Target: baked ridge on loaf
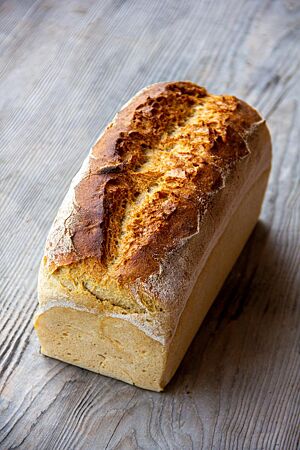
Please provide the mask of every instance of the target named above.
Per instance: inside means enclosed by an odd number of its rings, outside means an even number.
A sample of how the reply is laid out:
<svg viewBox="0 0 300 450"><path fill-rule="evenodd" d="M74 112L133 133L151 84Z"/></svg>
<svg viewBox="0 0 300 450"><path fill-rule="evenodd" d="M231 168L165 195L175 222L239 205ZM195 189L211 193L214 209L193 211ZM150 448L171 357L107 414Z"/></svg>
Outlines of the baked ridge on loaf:
<svg viewBox="0 0 300 450"><path fill-rule="evenodd" d="M149 389L162 390L173 374L217 293L257 221L267 182L271 158L271 140L265 121L253 108L235 97L208 94L205 89L190 82L156 83L143 90L124 106L93 147L73 181L49 233L39 275L39 311L34 321L43 354Z"/></svg>

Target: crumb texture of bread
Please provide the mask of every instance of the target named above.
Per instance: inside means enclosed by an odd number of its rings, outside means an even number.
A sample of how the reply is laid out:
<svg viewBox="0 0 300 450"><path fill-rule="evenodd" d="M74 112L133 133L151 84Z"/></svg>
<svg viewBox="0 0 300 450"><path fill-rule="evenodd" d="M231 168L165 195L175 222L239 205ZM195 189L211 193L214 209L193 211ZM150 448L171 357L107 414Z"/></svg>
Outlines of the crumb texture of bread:
<svg viewBox="0 0 300 450"><path fill-rule="evenodd" d="M271 141L265 122L256 111L244 102L230 95L212 95L192 82L156 83L144 89L125 105L104 131L90 152L78 174L74 178L49 233L39 275L39 298L42 314L52 308L68 306L77 312L81 309L101 317L109 317L137 328L149 338L164 346L170 346L182 314L200 273L238 206L260 176L270 168L271 154Z"/></svg>

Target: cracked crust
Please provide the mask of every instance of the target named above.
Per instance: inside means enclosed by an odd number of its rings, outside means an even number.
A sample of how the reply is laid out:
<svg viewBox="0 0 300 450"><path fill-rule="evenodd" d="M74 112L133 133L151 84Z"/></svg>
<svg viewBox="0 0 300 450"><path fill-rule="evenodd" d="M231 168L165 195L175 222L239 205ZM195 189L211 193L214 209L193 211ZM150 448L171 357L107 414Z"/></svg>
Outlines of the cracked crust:
<svg viewBox="0 0 300 450"><path fill-rule="evenodd" d="M235 97L210 95L203 88L189 82L157 83L141 91L122 109L100 137L73 181L49 234L39 280L39 299L42 306L68 301L97 313L121 318L132 323L152 338L164 344L170 342L182 312L196 280L217 240L221 235L234 210L259 176L269 167L271 147L269 134L265 123L254 109Z"/></svg>
<svg viewBox="0 0 300 450"><path fill-rule="evenodd" d="M46 254L48 268L53 271L64 265L74 264L89 258L95 258L101 270L108 270L121 281L131 281L147 277L158 270L160 262L169 251L175 248L180 240L196 232L198 225L198 215L202 216L208 206L212 193L217 191L223 184L226 173L242 158L247 156L248 152L243 136L253 123L261 119L254 110L232 96L209 96L204 89L187 82L157 84L145 90L123 109L94 146L78 180L73 184L71 196L67 206L68 212L55 222L47 241Z"/></svg>

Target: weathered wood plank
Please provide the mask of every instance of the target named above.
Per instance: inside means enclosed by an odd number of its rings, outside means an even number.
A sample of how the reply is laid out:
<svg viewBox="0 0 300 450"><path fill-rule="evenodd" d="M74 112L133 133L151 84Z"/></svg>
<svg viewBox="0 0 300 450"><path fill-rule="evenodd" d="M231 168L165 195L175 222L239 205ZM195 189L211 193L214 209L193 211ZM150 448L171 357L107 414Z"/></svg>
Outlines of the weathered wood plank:
<svg viewBox="0 0 300 450"><path fill-rule="evenodd" d="M0 448L157 449L296 449L299 444L300 403L299 374L300 272L299 128L300 68L300 6L298 1L195 1L184 2L136 1L14 1L3 1L0 7L0 106L1 110L0 163L0 378ZM174 379L165 393L160 394L145 391L39 356L37 340L32 329L32 318L36 308L36 276L45 236L72 177L80 166L86 153L102 129L122 104L140 88L156 80L191 79L212 91L233 93L256 105L268 119L274 141L274 159L271 179L261 219L206 319Z"/></svg>

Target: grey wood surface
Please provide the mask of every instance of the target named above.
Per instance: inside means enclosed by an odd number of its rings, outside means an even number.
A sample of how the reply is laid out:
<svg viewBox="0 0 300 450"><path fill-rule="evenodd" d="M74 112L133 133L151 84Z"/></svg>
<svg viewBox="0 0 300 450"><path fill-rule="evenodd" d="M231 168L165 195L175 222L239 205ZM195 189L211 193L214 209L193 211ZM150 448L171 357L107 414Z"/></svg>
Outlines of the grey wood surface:
<svg viewBox="0 0 300 450"><path fill-rule="evenodd" d="M300 411L299 371L300 199L299 183L300 169L300 0L239 0L215 1L127 0L71 0L5 0L0 6L0 76L1 144L0 167L0 265L1 317L0 364L0 449L9 449L280 449L299 449ZM274 144L273 169L261 219L166 392L161 394L145 391L41 356L31 322L37 306L36 286L38 266L47 232L72 178L101 130L123 103L141 88L153 82L174 79L190 79L217 93L228 92L241 97L261 110L269 122Z"/></svg>

